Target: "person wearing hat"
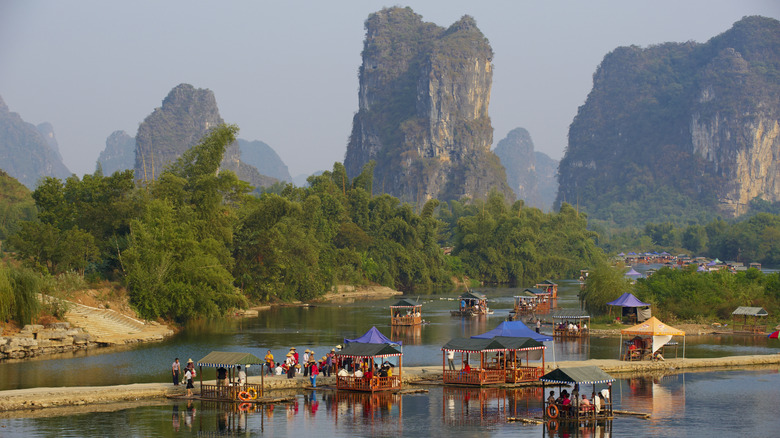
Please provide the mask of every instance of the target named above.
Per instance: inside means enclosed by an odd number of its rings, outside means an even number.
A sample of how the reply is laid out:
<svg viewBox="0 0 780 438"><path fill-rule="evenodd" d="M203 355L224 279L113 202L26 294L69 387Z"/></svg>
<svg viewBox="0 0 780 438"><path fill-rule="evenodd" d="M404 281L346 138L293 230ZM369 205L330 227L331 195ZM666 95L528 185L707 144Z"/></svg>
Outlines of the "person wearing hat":
<svg viewBox="0 0 780 438"><path fill-rule="evenodd" d="M306 349L303 356L303 362L304 368L303 373L304 377L308 376L309 374L309 368L310 350Z"/></svg>
<svg viewBox="0 0 780 438"><path fill-rule="evenodd" d="M331 351L325 356L327 356L326 363L327 367L325 369L325 373L328 378L331 374L336 372L335 349L331 349Z"/></svg>
<svg viewBox="0 0 780 438"><path fill-rule="evenodd" d="M291 347L290 353L293 355L294 360L295 364L299 364L299 355L297 351L296 352L296 347Z"/></svg>
<svg viewBox="0 0 780 438"><path fill-rule="evenodd" d="M314 358L311 358L311 362L307 365L309 365L310 373L310 381L313 388L316 388L316 380L319 373L319 370L316 362Z"/></svg>

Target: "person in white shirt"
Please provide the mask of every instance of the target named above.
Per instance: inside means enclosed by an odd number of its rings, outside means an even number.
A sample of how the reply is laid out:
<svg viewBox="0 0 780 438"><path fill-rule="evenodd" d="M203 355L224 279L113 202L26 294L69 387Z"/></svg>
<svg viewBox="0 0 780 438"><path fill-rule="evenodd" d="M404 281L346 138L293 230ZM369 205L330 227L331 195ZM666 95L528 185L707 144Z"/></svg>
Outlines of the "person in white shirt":
<svg viewBox="0 0 780 438"><path fill-rule="evenodd" d="M277 364L274 370L274 374L278 376L282 375L283 369L280 363L277 363Z"/></svg>
<svg viewBox="0 0 780 438"><path fill-rule="evenodd" d="M359 378L363 377L363 372L359 369L357 369L354 373L354 377Z"/></svg>
<svg viewBox="0 0 780 438"><path fill-rule="evenodd" d="M239 366L237 366L238 372L238 382L240 386L244 386L246 384L247 376L245 371Z"/></svg>

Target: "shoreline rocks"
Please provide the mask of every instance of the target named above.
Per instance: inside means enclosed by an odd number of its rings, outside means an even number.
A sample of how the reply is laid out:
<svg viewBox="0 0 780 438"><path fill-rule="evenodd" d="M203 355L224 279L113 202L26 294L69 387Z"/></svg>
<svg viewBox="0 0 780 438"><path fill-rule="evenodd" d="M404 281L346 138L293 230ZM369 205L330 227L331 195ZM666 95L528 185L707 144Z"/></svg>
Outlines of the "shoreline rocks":
<svg viewBox="0 0 780 438"><path fill-rule="evenodd" d="M0 359L22 359L51 354L67 352L96 347L102 345L94 340L92 336L79 327L72 328L68 322L57 322L46 327L36 324L25 325L18 334L0 337Z"/></svg>

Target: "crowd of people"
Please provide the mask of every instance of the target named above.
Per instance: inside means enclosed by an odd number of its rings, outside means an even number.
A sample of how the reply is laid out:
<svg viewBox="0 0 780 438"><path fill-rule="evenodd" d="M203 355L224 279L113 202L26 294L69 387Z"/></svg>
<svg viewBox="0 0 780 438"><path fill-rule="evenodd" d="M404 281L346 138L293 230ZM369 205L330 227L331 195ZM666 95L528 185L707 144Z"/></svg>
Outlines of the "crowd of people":
<svg viewBox="0 0 780 438"><path fill-rule="evenodd" d="M569 321L565 321L560 323L557 327L557 330L564 331L568 331L570 334L575 335L582 331L587 331L588 329L587 323L583 322L582 324Z"/></svg>

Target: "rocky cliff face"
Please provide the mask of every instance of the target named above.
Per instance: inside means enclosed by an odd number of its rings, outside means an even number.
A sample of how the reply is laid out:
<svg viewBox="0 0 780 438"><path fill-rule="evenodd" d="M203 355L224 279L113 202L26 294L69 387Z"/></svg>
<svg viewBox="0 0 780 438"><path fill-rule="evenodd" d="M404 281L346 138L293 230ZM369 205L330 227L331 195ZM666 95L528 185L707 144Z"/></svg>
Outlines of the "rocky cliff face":
<svg viewBox="0 0 780 438"><path fill-rule="evenodd" d="M621 47L606 56L594 76L593 89L570 126L568 147L560 166L558 201L578 202L594 217L623 224L700 219L704 213L732 217L745 213L750 200L757 196L774 203L780 199L780 21L763 17L745 17L729 30L705 43L664 44L647 48Z"/></svg>
<svg viewBox="0 0 780 438"><path fill-rule="evenodd" d="M134 171L136 179L143 181L156 179L165 168L190 148L196 144L214 127L224 122L219 113L215 97L212 91L207 89L197 89L188 84L180 84L173 89L163 101L162 107L155 109L140 125L136 136L135 163ZM220 167L234 172L241 179L256 187L266 186L275 183L276 179L262 175L252 166L241 161L239 145L236 143L227 148Z"/></svg>
<svg viewBox="0 0 780 438"><path fill-rule="evenodd" d="M542 202L543 210L550 211L555 201L558 190L558 182L557 178L559 161L554 159L539 151L535 152L537 184L538 195Z"/></svg>
<svg viewBox="0 0 780 438"><path fill-rule="evenodd" d="M119 130L112 133L106 140L106 147L100 154L97 161L104 175L110 175L116 172L134 168L135 159L136 143L135 138L130 136L125 131Z"/></svg>
<svg viewBox="0 0 780 438"><path fill-rule="evenodd" d="M492 49L472 18L465 16L447 29L425 22L409 8L389 8L370 15L366 22L366 37L362 54L363 62L360 69L359 110L353 121L353 129L345 158L345 166L350 177L357 176L368 161L375 160L374 191L389 193L406 201L422 203L431 198L449 200L467 196L482 199L492 187L513 198L498 158L489 150L492 140L492 128L488 112L492 74Z"/></svg>
<svg viewBox="0 0 780 438"><path fill-rule="evenodd" d="M38 181L43 177L49 176L64 179L72 174L63 163L58 151L53 150L49 145L49 140L41 134L37 127L24 121L19 114L10 111L4 101L0 97L0 168L30 189L34 189ZM48 131L51 135L51 140L56 146L56 139L50 125L45 123L44 128L48 127Z"/></svg>

